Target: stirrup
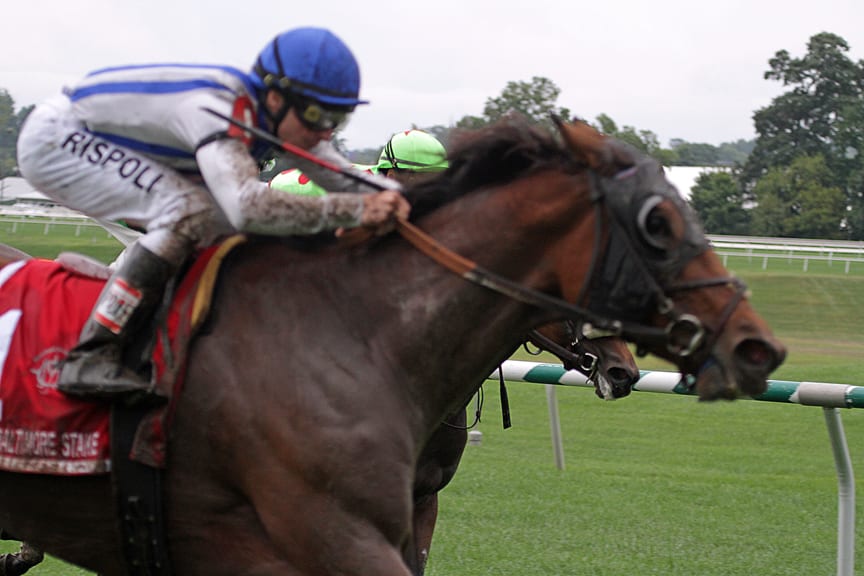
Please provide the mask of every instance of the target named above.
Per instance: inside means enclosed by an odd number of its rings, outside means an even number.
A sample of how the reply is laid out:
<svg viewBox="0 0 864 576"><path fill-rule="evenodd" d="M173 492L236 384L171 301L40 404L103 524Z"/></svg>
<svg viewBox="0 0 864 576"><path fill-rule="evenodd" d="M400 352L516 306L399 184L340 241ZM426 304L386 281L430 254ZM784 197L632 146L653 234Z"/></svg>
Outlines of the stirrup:
<svg viewBox="0 0 864 576"><path fill-rule="evenodd" d="M154 386L140 375L118 361L119 355L115 347L108 345L94 349L82 351L73 350L62 364L57 389L67 395L84 399L124 400L129 404L148 403L152 401L163 401L167 399L158 393Z"/></svg>

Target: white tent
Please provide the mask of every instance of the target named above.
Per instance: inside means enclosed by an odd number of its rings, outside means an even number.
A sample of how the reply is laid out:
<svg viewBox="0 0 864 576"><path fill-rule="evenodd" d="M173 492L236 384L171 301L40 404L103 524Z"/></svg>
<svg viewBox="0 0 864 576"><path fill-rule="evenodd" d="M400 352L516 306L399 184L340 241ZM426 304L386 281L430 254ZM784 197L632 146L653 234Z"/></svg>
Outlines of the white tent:
<svg viewBox="0 0 864 576"><path fill-rule="evenodd" d="M18 177L8 177L0 180L0 202L10 201L21 202L41 203L43 204L54 202L43 194L35 190L24 178Z"/></svg>
<svg viewBox="0 0 864 576"><path fill-rule="evenodd" d="M689 200L691 191L696 182L697 178L703 173L723 171L727 171L729 168L719 167L704 167L682 166L668 166L664 168L667 179L677 188L679 192L685 199Z"/></svg>

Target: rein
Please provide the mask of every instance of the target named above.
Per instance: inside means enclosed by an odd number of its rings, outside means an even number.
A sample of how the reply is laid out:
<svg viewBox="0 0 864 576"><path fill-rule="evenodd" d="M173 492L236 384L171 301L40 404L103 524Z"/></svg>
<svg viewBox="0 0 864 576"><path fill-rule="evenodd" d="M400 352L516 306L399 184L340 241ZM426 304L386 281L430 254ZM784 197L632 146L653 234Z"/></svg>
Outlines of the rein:
<svg viewBox="0 0 864 576"><path fill-rule="evenodd" d="M586 308L518 284L480 266L476 263L448 249L423 231L404 219L397 219L396 229L407 241L420 251L450 271L473 283L487 288L518 301L560 314L572 319L587 319L592 331L599 331L609 335L632 335L647 339L667 339L669 328L654 328L606 318L598 315Z"/></svg>

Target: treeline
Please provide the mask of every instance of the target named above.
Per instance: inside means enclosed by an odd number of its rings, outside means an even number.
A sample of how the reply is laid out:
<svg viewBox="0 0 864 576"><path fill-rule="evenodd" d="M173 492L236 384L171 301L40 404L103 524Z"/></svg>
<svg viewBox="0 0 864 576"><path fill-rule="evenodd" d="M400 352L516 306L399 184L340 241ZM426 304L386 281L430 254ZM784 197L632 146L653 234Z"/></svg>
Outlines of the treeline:
<svg viewBox="0 0 864 576"><path fill-rule="evenodd" d="M535 77L528 81L510 81L498 96L487 100L482 114L478 116L466 115L452 126L435 125L431 126L416 126L434 135L447 146L453 132L462 129L476 129L495 122L508 114L519 113L535 123L546 126L551 130L555 130L549 117L553 114L566 118L573 118L570 109L557 105L560 89L552 80L542 77ZM717 146L707 143L694 143L679 139L671 139L668 149L662 147L656 134L649 130L642 130L626 125L620 128L610 116L601 113L591 124L603 132L625 141L656 158L668 166L733 166L745 162L755 145L755 141L742 139ZM381 152L381 147L349 150L343 149L352 161L362 164L375 164Z"/></svg>

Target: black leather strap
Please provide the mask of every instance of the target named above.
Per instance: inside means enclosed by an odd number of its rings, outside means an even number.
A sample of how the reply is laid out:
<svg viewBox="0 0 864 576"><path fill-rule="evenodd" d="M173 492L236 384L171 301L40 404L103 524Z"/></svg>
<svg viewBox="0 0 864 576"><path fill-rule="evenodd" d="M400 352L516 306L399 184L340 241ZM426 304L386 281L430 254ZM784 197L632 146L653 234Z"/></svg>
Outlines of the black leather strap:
<svg viewBox="0 0 864 576"><path fill-rule="evenodd" d="M111 417L112 467L112 485L118 508L118 519L129 576L169 576L172 572L167 550L163 516L161 479L162 471L130 460L129 456L136 430L141 420L149 409L145 407L130 407L117 403L112 408Z"/></svg>

